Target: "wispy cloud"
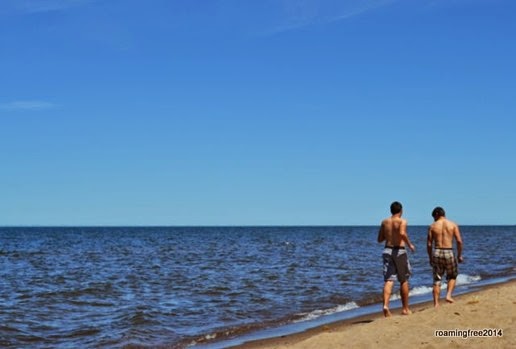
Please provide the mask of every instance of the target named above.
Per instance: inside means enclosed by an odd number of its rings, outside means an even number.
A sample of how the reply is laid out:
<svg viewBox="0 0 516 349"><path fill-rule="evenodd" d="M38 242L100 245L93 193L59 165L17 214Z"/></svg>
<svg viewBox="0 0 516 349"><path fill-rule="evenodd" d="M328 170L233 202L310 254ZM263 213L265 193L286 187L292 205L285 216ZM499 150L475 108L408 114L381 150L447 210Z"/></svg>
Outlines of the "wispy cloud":
<svg viewBox="0 0 516 349"><path fill-rule="evenodd" d="M23 101L15 101L4 103L0 103L0 110L9 111L37 111L51 109L58 107L56 104L47 101L33 100L25 100Z"/></svg>
<svg viewBox="0 0 516 349"><path fill-rule="evenodd" d="M87 4L98 0L2 0L0 3L0 13L42 13L47 12L60 11L79 6Z"/></svg>
<svg viewBox="0 0 516 349"><path fill-rule="evenodd" d="M118 50L130 50L133 46L132 26L137 26L143 24L129 16L128 18L116 15L120 9L128 13L141 10L145 0L131 1L96 0L0 0L0 21L2 16L30 16L39 17L54 16L45 21L37 21L30 29L36 31L45 40L51 40L62 41L71 40L75 43L86 42L87 45L92 42ZM100 3L107 6L98 6ZM106 12L106 8L111 9Z"/></svg>
<svg viewBox="0 0 516 349"><path fill-rule="evenodd" d="M372 11L379 8L399 1L400 0L367 0L365 1L357 2L357 6L347 9L349 10L339 14L338 12L334 17L328 19L329 22L333 21L344 20L364 13L370 11Z"/></svg>
<svg viewBox="0 0 516 349"><path fill-rule="evenodd" d="M279 1L275 0L267 3L269 8L270 14L275 13L273 23L266 29L264 34L274 34L303 28L308 26L328 23L345 20L388 5L401 0L285 0Z"/></svg>

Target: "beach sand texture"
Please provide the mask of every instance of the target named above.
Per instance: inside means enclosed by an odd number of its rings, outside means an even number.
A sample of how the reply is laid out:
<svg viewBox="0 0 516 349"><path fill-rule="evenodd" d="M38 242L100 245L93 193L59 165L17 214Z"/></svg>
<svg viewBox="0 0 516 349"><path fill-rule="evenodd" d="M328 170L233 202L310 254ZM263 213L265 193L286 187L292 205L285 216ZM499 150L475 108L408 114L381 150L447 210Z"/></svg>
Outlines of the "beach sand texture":
<svg viewBox="0 0 516 349"><path fill-rule="evenodd" d="M516 348L516 335L514 325L516 313L516 281L485 288L479 291L454 297L456 302L448 305L444 300L444 290L441 294L441 306L435 309L431 303L425 303L411 307L414 314L407 316L400 315L400 309L392 310L393 316L389 318L383 318L380 313L351 320L340 323L327 325L302 333L289 336L244 344L241 348L250 349L264 348L279 349L293 348L297 349L308 348L410 348L436 349L447 348ZM456 330L466 330L499 329L503 331L503 337L477 337L463 338L455 337L447 338L434 336L436 330Z"/></svg>

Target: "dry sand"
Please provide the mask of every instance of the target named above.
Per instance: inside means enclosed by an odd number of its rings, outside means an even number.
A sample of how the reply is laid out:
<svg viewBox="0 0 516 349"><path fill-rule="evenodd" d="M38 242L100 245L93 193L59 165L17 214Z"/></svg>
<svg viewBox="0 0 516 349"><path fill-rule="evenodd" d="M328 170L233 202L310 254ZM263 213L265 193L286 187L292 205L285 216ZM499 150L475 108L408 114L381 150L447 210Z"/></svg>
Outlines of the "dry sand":
<svg viewBox="0 0 516 349"><path fill-rule="evenodd" d="M434 308L432 303L425 303L411 307L414 314L407 316L400 315L400 309L392 310L393 316L385 319L380 313L338 323L327 325L302 333L248 343L238 347L242 349L256 349L260 348L289 349L314 348L320 349L331 348L421 348L425 349L460 348L516 348L516 330L514 326L516 311L516 281L487 287L475 292L454 297L456 302L448 305L442 297L440 308ZM457 337L446 338L435 336L435 330L457 330L478 330L489 329L500 330L504 333L502 337L471 337L467 338ZM443 291L440 296L445 296Z"/></svg>

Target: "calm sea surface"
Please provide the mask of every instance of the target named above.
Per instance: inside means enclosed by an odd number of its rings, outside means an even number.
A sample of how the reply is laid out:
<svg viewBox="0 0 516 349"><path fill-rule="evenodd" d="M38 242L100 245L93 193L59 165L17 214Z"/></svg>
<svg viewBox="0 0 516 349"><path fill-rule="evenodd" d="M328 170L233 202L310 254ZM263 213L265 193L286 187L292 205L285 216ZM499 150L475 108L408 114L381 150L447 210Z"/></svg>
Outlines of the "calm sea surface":
<svg viewBox="0 0 516 349"><path fill-rule="evenodd" d="M173 228L163 227L135 228L0 228L0 348L62 348L181 347L236 336L264 328L311 320L318 317L378 303L381 299L383 281L381 260L382 246L376 242L378 227L261 227ZM515 276L516 226L465 226L461 228L465 247L465 262L459 266L458 289L485 280ZM414 274L410 281L411 295L429 293L432 280L426 250L426 227L410 227L408 233L418 249L409 255Z"/></svg>

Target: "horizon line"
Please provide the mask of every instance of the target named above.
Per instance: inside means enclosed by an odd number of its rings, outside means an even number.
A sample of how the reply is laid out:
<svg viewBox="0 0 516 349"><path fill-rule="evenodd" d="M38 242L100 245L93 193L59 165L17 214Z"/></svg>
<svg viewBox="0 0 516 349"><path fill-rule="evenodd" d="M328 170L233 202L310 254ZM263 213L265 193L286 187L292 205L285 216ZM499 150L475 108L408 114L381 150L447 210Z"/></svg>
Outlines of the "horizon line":
<svg viewBox="0 0 516 349"><path fill-rule="evenodd" d="M276 224L246 224L238 225L232 224L210 225L194 225L190 224L166 225L157 224L143 225L135 225L113 224L101 225L95 224L93 225L0 225L0 229L5 228L237 228L254 227L258 228L281 227L379 227L381 224ZM478 224L459 224L459 227L494 226L516 226L516 224L492 224L480 223ZM412 224L408 227L425 227L431 225L430 224Z"/></svg>

